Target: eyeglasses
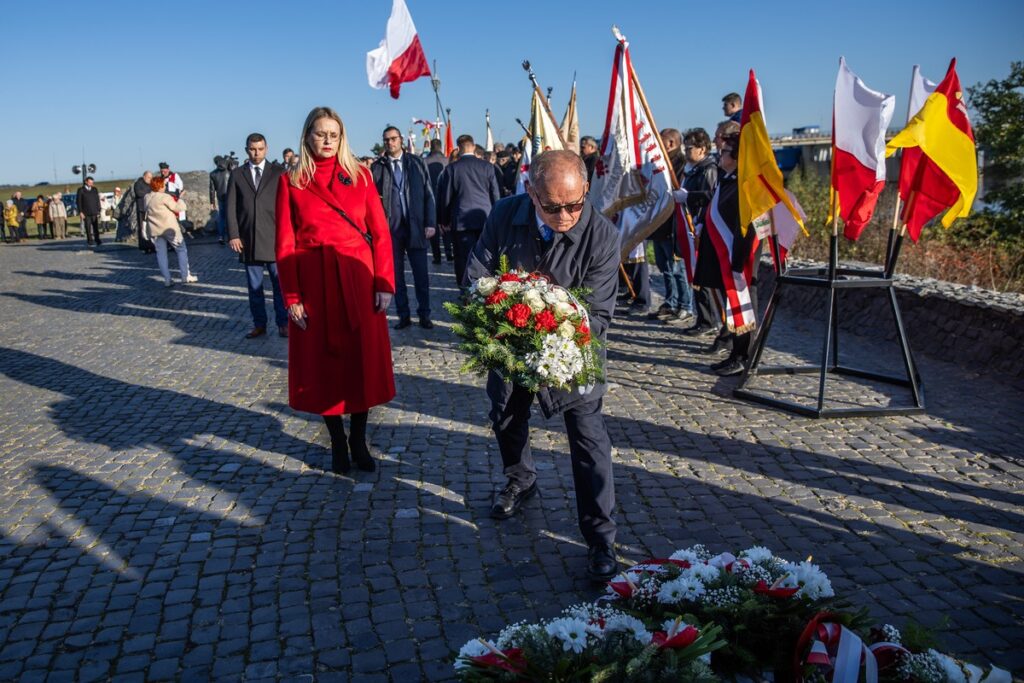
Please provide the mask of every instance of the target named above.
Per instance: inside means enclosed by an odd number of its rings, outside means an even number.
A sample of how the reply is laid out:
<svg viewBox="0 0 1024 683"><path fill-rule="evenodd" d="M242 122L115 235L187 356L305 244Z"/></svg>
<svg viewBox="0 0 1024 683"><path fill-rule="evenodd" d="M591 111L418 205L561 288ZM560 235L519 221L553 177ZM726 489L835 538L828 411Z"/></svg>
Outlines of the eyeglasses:
<svg viewBox="0 0 1024 683"><path fill-rule="evenodd" d="M586 190L579 200L571 203L554 205L540 203L540 208L543 212L552 215L560 214L564 210L571 214L575 214L582 210L585 201ZM540 201L538 197L538 202Z"/></svg>
<svg viewBox="0 0 1024 683"><path fill-rule="evenodd" d="M313 131L312 136L316 139L322 141L336 141L340 138L340 134L332 132L317 131Z"/></svg>

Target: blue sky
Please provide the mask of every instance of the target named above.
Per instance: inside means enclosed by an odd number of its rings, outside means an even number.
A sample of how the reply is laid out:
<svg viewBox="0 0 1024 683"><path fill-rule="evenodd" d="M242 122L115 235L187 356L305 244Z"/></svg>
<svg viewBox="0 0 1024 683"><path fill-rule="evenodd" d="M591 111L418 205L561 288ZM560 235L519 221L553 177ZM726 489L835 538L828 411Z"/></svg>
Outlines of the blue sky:
<svg viewBox="0 0 1024 683"><path fill-rule="evenodd" d="M212 155L232 149L242 155L245 135L256 129L268 137L272 159L286 146L295 147L305 113L322 103L340 110L357 153L367 153L386 123L407 129L412 117L434 117L434 96L427 78L403 86L399 101L367 85L364 54L382 40L392 0L275 1L67 2L39 0L6 5L0 51L5 94L0 112L0 184L71 180L70 166L81 161L83 146L100 179L131 177L165 159L179 170L210 168ZM553 86L552 107L561 119L575 70L582 132L599 136L603 126L614 43L609 27L616 23L630 41L633 60L659 127L713 126L721 117L720 96L743 89L748 68L755 68L764 90L767 118L772 134L815 122L828 129L833 84L840 54L871 87L897 95L897 122L903 120L912 65L918 63L929 78L939 81L953 55L964 86L1008 74L1010 61L1024 59L1024 2L995 0L970 3L935 0L915 2L865 0L846 3L647 0L643 2L524 0L518 2L406 0L429 59L437 61L444 105L451 108L455 130L483 138L485 109L490 108L493 128L500 141L519 138L516 116L528 120L530 85L519 63L528 57L543 87Z"/></svg>

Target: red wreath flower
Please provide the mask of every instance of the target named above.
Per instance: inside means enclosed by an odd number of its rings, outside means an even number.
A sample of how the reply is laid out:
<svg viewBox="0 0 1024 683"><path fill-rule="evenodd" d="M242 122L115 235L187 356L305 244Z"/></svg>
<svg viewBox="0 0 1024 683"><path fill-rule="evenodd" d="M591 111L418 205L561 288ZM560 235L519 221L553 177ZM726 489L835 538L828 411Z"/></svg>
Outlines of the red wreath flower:
<svg viewBox="0 0 1024 683"><path fill-rule="evenodd" d="M691 625L688 625L674 636L670 637L666 632L661 631L653 633L652 642L657 644L659 648L666 649L680 649L685 648L692 644L699 636L699 631Z"/></svg>
<svg viewBox="0 0 1024 683"><path fill-rule="evenodd" d="M557 329L558 325L553 313L549 310L545 309L536 315L535 320L535 329L544 331L550 333Z"/></svg>
<svg viewBox="0 0 1024 683"><path fill-rule="evenodd" d="M516 328L522 328L527 325L532 312L527 304L519 303L512 306L506 313L507 318Z"/></svg>
<svg viewBox="0 0 1024 683"><path fill-rule="evenodd" d="M591 336L589 327L585 323L581 323L577 328L577 332L579 336L579 344L584 345L589 344L591 340Z"/></svg>
<svg viewBox="0 0 1024 683"><path fill-rule="evenodd" d="M502 290L498 289L485 299L485 304L490 306L494 306L508 298L508 294Z"/></svg>
<svg viewBox="0 0 1024 683"><path fill-rule="evenodd" d="M514 273L510 272L501 275L498 282L521 282L520 277Z"/></svg>

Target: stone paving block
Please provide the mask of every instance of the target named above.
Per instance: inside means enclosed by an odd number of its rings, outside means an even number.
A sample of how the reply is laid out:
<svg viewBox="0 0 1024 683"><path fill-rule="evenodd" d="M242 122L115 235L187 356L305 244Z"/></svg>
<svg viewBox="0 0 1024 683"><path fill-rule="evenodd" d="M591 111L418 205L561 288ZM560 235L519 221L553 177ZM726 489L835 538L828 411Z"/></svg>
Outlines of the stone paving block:
<svg viewBox="0 0 1024 683"><path fill-rule="evenodd" d="M324 471L327 438L320 419L287 408L287 340L242 340L250 323L243 274L233 254L209 241L188 245L200 283L163 289L152 258L124 246L79 251L71 241L0 249L4 288L0 303L0 394L20 407L0 429L0 679L41 680L451 680L451 654L472 636L493 635L504 623L555 616L562 607L596 596L582 575L586 552L578 533L564 425L536 414L531 425L542 493L514 519L495 523L486 511L503 478L481 378L461 375L448 316L438 311L432 332L414 328L391 333L398 396L371 412L369 436L380 470L341 478ZM1024 468L1019 459L1021 383L965 370L929 356L917 356L927 391L928 415L872 419L807 420L732 399L734 381L709 374L698 343L669 326L620 315L610 329L606 422L614 448L620 555L630 561L700 542L718 552L760 543L799 559L811 554L854 599L885 621L950 618L942 637L953 653L1023 668ZM783 307L764 361L814 357L821 345L814 323ZM866 366L892 357L886 340L844 333L843 354ZM829 390L840 400L880 400L878 386L853 381ZM438 303L454 291L450 264L431 267ZM781 389L803 390L784 377Z"/></svg>

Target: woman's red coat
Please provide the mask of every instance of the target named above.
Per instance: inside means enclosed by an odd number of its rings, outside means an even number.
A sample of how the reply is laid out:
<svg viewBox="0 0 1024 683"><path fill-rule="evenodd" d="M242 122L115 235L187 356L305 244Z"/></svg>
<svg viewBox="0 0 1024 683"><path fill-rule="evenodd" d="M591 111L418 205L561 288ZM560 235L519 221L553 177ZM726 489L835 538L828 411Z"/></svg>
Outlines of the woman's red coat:
<svg viewBox="0 0 1024 683"><path fill-rule="evenodd" d="M356 224L373 236L373 252L360 233L313 191L292 185L287 174L281 176L276 199L277 240L276 245L279 278L286 306L302 302L307 316L305 331L292 320L289 324L289 405L296 410L324 415L358 413L391 400L396 395L386 314L374 312L375 292L394 293L394 267L389 229L379 196L368 171L361 170L362 179L346 184L338 179L339 173L348 178L334 157L317 161L313 182L333 199Z"/></svg>

